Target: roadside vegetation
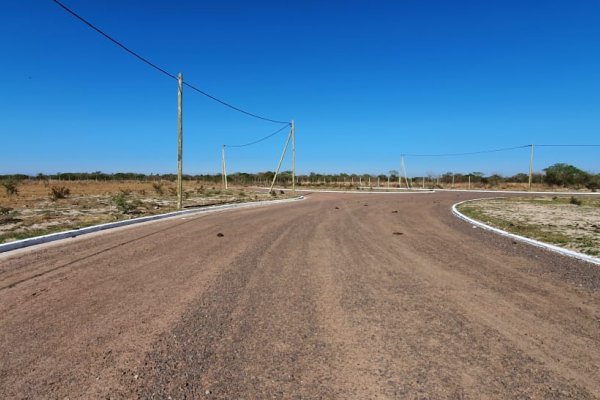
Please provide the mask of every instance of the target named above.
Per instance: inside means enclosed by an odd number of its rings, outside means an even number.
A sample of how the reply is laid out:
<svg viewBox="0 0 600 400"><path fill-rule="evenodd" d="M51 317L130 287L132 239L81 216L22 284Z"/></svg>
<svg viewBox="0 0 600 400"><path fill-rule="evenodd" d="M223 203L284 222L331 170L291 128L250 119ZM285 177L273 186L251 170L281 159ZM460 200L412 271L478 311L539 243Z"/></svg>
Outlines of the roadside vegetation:
<svg viewBox="0 0 600 400"><path fill-rule="evenodd" d="M109 174L98 171L90 173L61 173L49 175L39 174L35 176L21 175L0 175L0 182L4 187L7 194L14 195L18 194L18 186L22 181L54 182L92 181L99 182L113 182L132 181L152 184L148 190L160 195L176 189L168 184L176 181L176 174L155 174L121 173ZM481 172L449 171L439 175L415 176L407 178L411 187L420 188L424 184L426 188L467 188L470 182L472 189L527 189L529 177L525 172L510 176L503 176L498 174L486 175ZM298 174L296 185L307 187L332 187L349 188L387 186L393 187L406 186L404 176L400 185L400 173L394 169L382 174L352 174L348 173L326 174L312 172L308 174ZM600 175L584 171L570 164L558 163L544 169L542 173L533 173L533 187L537 190L558 190L563 189L593 191L600 190ZM233 186L252 186L269 187L274 175L273 170L255 173L233 173L228 175L228 182ZM199 175L183 175L183 180L188 183L203 182L206 187L221 187L221 174L203 174ZM277 186L291 187L292 171L283 171L278 174Z"/></svg>
<svg viewBox="0 0 600 400"><path fill-rule="evenodd" d="M137 217L164 213L176 210L177 198L175 184L172 180L118 180L114 179L98 180L69 180L60 175L60 181L54 176L44 176L44 179L18 176L0 180L3 189L0 193L0 243L99 224ZM229 203L267 200L289 196L278 192L273 195L243 187L231 187L228 191L210 181L186 180L184 184L184 208L190 208Z"/></svg>
<svg viewBox="0 0 600 400"><path fill-rule="evenodd" d="M0 243L44 234L140 216L158 214L176 210L176 174L171 174L105 173L99 171L90 173L67 173L28 175L0 175ZM278 189L269 194L254 188L269 187L275 172L267 171L256 173L233 173L228 175L229 191L223 188L220 174L184 175L184 207L194 207L244 201L254 201L291 196L280 189L292 187L292 171L283 171L278 175L277 184ZM523 190L528 189L528 174L522 174L506 177L497 174L488 176L478 172L465 173L449 172L440 175L408 178L410 186L416 188L433 188ZM385 174L376 175L364 174L321 174L313 172L296 176L296 188L321 188L351 190L365 190L376 187L406 187L406 178L401 181L398 171L392 170ZM600 188L600 174L588 173L568 164L554 164L533 177L534 184L532 189L537 191L562 190L595 191ZM562 240L559 232L547 233L556 244ZM517 227L522 230L533 228Z"/></svg>
<svg viewBox="0 0 600 400"><path fill-rule="evenodd" d="M559 246L594 256L600 256L600 198L595 196L542 196L544 197L491 199L470 201L459 206L459 211L469 217L512 233Z"/></svg>

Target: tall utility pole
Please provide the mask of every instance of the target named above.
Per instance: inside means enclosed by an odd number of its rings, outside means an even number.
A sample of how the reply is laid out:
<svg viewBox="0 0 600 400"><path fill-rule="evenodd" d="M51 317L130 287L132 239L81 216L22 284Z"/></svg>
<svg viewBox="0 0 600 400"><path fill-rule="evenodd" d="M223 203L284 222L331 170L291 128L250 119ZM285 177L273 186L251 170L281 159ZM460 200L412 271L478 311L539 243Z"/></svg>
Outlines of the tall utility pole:
<svg viewBox="0 0 600 400"><path fill-rule="evenodd" d="M226 168L225 153L225 145L222 145L222 181L223 185L226 190L228 189L227 176Z"/></svg>
<svg viewBox="0 0 600 400"><path fill-rule="evenodd" d="M404 155L401 155L401 169L404 174L405 181L407 186L407 189L410 189L409 183L407 178L407 174L404 162Z"/></svg>
<svg viewBox="0 0 600 400"><path fill-rule="evenodd" d="M283 160L289 144L290 140L292 136L292 131L291 129L288 135L283 151L277 166L271 185L269 190L269 194L273 192L273 188L278 174Z"/></svg>
<svg viewBox="0 0 600 400"><path fill-rule="evenodd" d="M403 163L403 156L401 156L401 162L400 169L398 175L398 188L400 189L402 185L402 173L404 164Z"/></svg>
<svg viewBox="0 0 600 400"><path fill-rule="evenodd" d="M294 195L295 193L295 181L296 177L295 170L295 128L294 121L292 118L291 125L292 149L292 191Z"/></svg>
<svg viewBox="0 0 600 400"><path fill-rule="evenodd" d="M183 192L182 175L182 131L183 127L182 122L182 111L183 89L183 77L182 73L179 73L178 78L178 161L177 184L177 208L182 210L182 196Z"/></svg>
<svg viewBox="0 0 600 400"><path fill-rule="evenodd" d="M532 143L530 146L530 156L529 175L529 183L528 185L530 191L532 186L533 164L534 146Z"/></svg>

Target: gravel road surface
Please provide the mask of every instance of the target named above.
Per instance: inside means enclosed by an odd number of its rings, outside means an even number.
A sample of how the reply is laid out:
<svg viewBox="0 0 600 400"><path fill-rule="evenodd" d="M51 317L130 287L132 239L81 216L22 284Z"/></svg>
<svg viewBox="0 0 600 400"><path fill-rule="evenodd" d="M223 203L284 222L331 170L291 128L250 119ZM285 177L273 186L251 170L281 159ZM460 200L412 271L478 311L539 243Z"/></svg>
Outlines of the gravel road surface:
<svg viewBox="0 0 600 400"><path fill-rule="evenodd" d="M0 398L35 399L119 398L192 399L508 399L600 399L600 268L504 238L474 227L452 216L449 207L460 200L485 196L480 193L391 194L337 194L311 193L301 202L177 218L129 227L0 255Z"/></svg>

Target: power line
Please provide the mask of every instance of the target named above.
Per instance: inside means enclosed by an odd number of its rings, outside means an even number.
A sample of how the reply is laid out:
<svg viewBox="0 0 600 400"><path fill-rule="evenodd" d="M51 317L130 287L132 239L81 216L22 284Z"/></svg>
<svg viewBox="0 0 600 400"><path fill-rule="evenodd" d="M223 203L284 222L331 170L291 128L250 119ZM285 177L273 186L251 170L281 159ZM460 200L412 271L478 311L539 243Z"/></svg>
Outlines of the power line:
<svg viewBox="0 0 600 400"><path fill-rule="evenodd" d="M255 141L239 145L223 145L226 147L232 147L230 148L236 147L234 148L244 147L256 144L268 139L274 136L282 131L291 125L289 122L288 125L283 127L272 133L266 136Z"/></svg>
<svg viewBox="0 0 600 400"><path fill-rule="evenodd" d="M57 0L52 0L58 5L70 14L107 39L141 61L167 76L175 80L179 79L173 74L172 74L143 57L95 26L91 23ZM289 124L289 122L276 120L268 118L249 112L224 101L217 98L191 84L184 82L184 85L197 92L221 104L234 110L252 117L270 122L284 124Z"/></svg>
<svg viewBox="0 0 600 400"><path fill-rule="evenodd" d="M403 154L403 156L410 157L437 157L458 156L471 155L491 153L498 152L508 151L518 149L530 147L530 145L524 145L520 146L510 147L489 150L477 151L473 152L455 153L450 153L428 154Z"/></svg>
<svg viewBox="0 0 600 400"><path fill-rule="evenodd" d="M538 147L600 147L600 144L536 144L533 146Z"/></svg>

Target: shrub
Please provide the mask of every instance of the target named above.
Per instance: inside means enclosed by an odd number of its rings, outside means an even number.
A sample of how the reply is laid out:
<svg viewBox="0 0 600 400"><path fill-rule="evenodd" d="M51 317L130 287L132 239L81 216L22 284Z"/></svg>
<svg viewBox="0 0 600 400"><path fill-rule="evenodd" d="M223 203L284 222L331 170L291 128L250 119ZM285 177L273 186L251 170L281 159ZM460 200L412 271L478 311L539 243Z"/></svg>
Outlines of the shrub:
<svg viewBox="0 0 600 400"><path fill-rule="evenodd" d="M141 203L139 200L129 200L127 195L121 192L112 197L112 203L116 206L118 210L126 214L133 213Z"/></svg>
<svg viewBox="0 0 600 400"><path fill-rule="evenodd" d="M153 181L152 186L154 190L158 195L162 195L164 194L163 185L161 182L154 182Z"/></svg>
<svg viewBox="0 0 600 400"><path fill-rule="evenodd" d="M598 175L596 175L591 181L586 184L586 188L594 192L598 191L599 188L600 190L600 176Z"/></svg>
<svg viewBox="0 0 600 400"><path fill-rule="evenodd" d="M70 195L70 191L71 190L66 187L62 186L53 186L50 193L49 194L50 198L54 201L54 200L63 199Z"/></svg>
<svg viewBox="0 0 600 400"><path fill-rule="evenodd" d="M582 201L573 196L572 195L568 203L579 206L582 204Z"/></svg>
<svg viewBox="0 0 600 400"><path fill-rule="evenodd" d="M19 181L13 178L5 179L2 183L2 185L5 189L6 193L9 197L13 195L18 195L19 191L18 189Z"/></svg>

